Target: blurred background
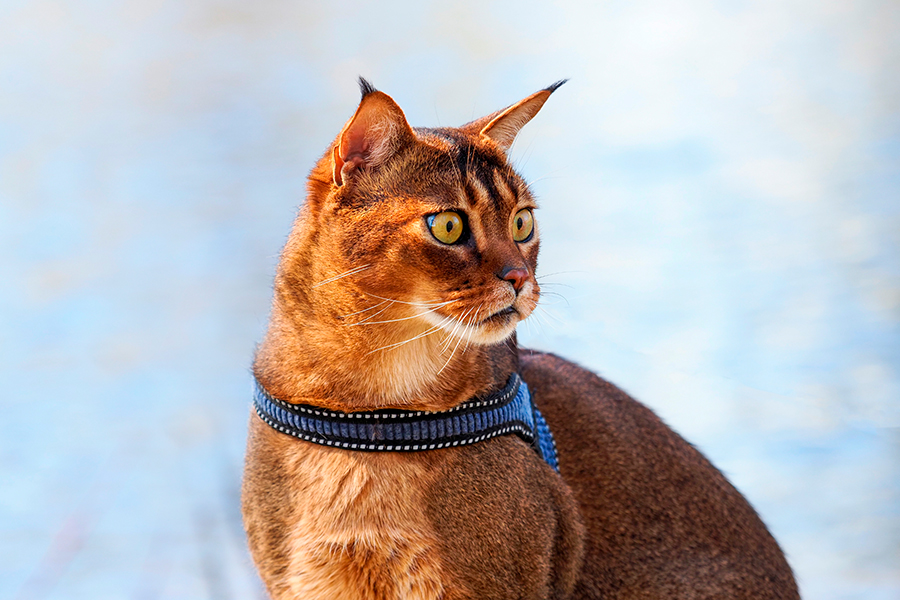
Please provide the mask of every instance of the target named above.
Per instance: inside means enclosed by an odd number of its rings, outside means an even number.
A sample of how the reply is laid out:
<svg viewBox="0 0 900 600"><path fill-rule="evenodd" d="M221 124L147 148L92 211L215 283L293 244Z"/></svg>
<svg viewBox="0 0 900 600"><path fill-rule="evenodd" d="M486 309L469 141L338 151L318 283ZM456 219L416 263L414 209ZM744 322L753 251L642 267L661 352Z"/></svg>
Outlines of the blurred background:
<svg viewBox="0 0 900 600"><path fill-rule="evenodd" d="M644 402L709 456L752 502L786 551L806 599L897 600L900 590L900 5L890 1L732 0L522 3L503 0L412 2L2 0L0 21L0 597L19 599L235 599L264 597L245 549L238 499L254 346L265 328L276 259L304 195L305 175L356 108L358 74L396 98L414 126L457 125L508 105L562 77L571 77L520 135L512 154L541 201L542 261L546 306L520 328L521 343L565 355L600 373Z"/></svg>

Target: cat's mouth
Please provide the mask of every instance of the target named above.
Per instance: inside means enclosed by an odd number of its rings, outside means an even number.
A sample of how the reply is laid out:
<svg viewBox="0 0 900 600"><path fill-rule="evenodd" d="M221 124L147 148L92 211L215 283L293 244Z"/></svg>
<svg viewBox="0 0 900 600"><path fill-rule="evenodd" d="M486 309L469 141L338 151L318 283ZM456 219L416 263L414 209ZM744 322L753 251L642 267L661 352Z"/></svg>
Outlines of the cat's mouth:
<svg viewBox="0 0 900 600"><path fill-rule="evenodd" d="M478 344L495 344L501 342L513 332L518 322L527 316L514 306L510 305L499 310L480 320L465 318L465 312L463 318L443 317L430 310L423 317L435 328L442 329L452 337Z"/></svg>
<svg viewBox="0 0 900 600"><path fill-rule="evenodd" d="M517 315L518 311L513 306L509 306L489 316L482 321L481 324L495 323L494 324L504 323L508 321L512 315Z"/></svg>

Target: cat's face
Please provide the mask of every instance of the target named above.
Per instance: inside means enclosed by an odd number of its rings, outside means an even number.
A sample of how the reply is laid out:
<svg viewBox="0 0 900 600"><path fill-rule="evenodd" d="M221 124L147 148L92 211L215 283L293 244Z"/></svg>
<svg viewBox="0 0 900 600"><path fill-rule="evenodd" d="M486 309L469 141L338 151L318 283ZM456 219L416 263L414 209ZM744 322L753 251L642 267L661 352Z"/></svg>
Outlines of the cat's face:
<svg viewBox="0 0 900 600"><path fill-rule="evenodd" d="M348 268L366 268L353 278L353 283L370 296L371 304L391 300L396 302L391 313L403 312L468 343L491 344L504 340L535 309L540 291L534 276L540 235L534 218L535 202L525 183L509 166L503 154L489 148L478 147L457 132L417 130L417 140L379 170L361 174L351 183L329 217L341 255L345 256Z"/></svg>
<svg viewBox="0 0 900 600"><path fill-rule="evenodd" d="M538 303L540 290L535 277L539 240L534 199L521 177L509 166L506 152L516 132L541 106L551 90L545 90L504 111L458 129L411 129L399 108L388 96L374 90L365 95L357 113L311 175L312 197L320 190L324 198L315 208L318 273L323 282L344 275L329 284L352 290L357 303L354 307L341 306L348 324L389 321L417 336L443 331L450 343L498 344L512 334L518 322L529 316Z"/></svg>

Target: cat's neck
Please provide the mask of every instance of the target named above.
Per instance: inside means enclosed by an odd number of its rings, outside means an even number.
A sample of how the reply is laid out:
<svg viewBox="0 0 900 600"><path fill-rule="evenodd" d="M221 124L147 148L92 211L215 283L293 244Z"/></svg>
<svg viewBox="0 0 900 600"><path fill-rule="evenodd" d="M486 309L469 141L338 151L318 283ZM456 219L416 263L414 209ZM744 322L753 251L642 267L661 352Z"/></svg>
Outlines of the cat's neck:
<svg viewBox="0 0 900 600"><path fill-rule="evenodd" d="M258 351L254 367L255 375L272 395L289 402L315 405L333 410L354 411L388 407L421 410L446 410L476 395L484 395L502 387L518 365L515 336L495 346L477 346L439 331L431 331L431 326L420 319L405 317L411 311L401 304L374 307L378 301L358 302L358 293L322 292L307 286L300 294L290 288L298 279L280 276L276 280L275 298L268 332Z"/></svg>

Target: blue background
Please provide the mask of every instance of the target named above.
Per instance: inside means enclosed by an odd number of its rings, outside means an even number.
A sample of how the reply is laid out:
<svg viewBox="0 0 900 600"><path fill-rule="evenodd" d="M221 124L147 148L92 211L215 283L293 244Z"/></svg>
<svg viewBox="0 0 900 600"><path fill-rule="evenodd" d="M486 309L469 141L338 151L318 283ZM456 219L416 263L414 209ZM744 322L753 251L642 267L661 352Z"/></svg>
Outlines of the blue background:
<svg viewBox="0 0 900 600"><path fill-rule="evenodd" d="M519 137L512 155L539 197L544 290L546 304L519 329L522 343L562 354L592 368L645 402L709 456L753 502L788 554L806 598L887 600L900 597L900 49L900 5L890 2L817 0L549 3L461 0L454 3L119 0L0 2L0 384L0 596L21 599L221 599L263 597L242 540L238 495L254 345L264 332L276 259L304 193L305 174L356 108L358 74L396 98L413 125L457 125L507 105L563 77L571 77Z"/></svg>

